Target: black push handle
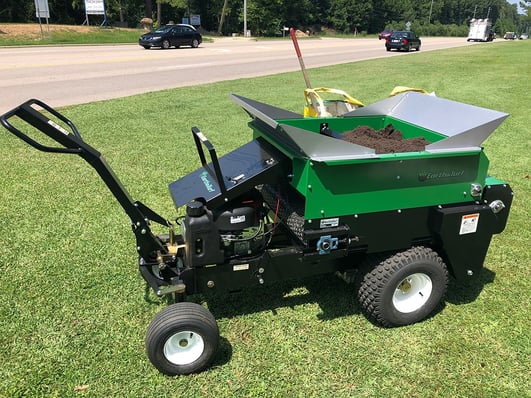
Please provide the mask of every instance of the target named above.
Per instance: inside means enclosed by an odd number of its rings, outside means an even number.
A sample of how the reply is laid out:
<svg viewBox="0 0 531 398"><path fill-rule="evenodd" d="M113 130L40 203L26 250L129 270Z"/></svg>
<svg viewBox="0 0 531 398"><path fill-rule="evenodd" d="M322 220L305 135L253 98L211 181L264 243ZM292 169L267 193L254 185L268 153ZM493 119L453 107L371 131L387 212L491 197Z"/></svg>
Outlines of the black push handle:
<svg viewBox="0 0 531 398"><path fill-rule="evenodd" d="M209 174L216 178L217 182L223 195L227 194L226 187L223 178L218 158L214 147L203 133L196 127L192 127L192 131L197 150L201 161L202 166L209 172ZM214 170L213 172L207 163L204 151L202 145L206 147L209 153Z"/></svg>
<svg viewBox="0 0 531 398"><path fill-rule="evenodd" d="M84 141L72 122L64 116L46 104L36 99L31 99L10 111L0 117L1 124L12 133L36 149L46 152L76 154L83 158L94 168L130 218L137 241L137 249L141 257L145 259L151 258L153 254L166 249L160 239L151 232L149 225L150 219L165 226L170 226L171 224L152 210L140 202L133 202L129 194L99 152ZM10 122L12 117L18 117L62 146L63 147L52 147L44 145L20 130ZM69 131L45 115L41 111L47 112L59 121L69 127ZM43 108L39 111L36 107Z"/></svg>
<svg viewBox="0 0 531 398"><path fill-rule="evenodd" d="M81 153L84 142L75 125L67 118L40 100L32 99L27 101L10 111L0 117L0 121L5 128L16 136L35 148L41 151L58 153L77 154ZM29 136L13 125L9 120L15 116L23 120L55 141L59 143L63 147L52 147L44 145ZM70 128L70 132L57 123L43 115L35 106L38 106L64 123Z"/></svg>

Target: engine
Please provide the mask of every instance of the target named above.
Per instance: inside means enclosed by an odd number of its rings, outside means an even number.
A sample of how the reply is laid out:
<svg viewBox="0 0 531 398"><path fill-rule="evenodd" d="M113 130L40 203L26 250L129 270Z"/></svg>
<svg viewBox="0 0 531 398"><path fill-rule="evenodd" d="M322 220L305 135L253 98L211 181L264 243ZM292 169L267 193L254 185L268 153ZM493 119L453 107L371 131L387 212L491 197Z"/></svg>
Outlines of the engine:
<svg viewBox="0 0 531 398"><path fill-rule="evenodd" d="M253 255L263 247L264 239L264 211L261 198L247 198L237 203L232 203L233 207L214 212L215 223L218 228L223 249L225 253L225 257L235 257Z"/></svg>
<svg viewBox="0 0 531 398"><path fill-rule="evenodd" d="M266 212L263 206L263 200L259 191L253 190L231 201L220 208L212 210L208 208L203 202L198 200L190 202L187 206L185 220L183 226L183 233L186 244L186 254L188 264L194 267L224 262L228 259L255 255L265 248L267 237L264 220Z"/></svg>

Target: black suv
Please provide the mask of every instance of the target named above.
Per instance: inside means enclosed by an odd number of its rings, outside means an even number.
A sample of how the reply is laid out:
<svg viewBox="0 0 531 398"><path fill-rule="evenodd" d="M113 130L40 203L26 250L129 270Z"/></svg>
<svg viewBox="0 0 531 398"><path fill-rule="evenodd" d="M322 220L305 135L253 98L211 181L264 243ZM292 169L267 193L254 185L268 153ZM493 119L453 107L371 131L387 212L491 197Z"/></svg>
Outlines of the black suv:
<svg viewBox="0 0 531 398"><path fill-rule="evenodd" d="M421 46L421 41L419 37L417 37L415 33L411 31L394 31L386 40L385 46L387 51L389 51L392 49L409 51L414 48L417 51L419 51Z"/></svg>

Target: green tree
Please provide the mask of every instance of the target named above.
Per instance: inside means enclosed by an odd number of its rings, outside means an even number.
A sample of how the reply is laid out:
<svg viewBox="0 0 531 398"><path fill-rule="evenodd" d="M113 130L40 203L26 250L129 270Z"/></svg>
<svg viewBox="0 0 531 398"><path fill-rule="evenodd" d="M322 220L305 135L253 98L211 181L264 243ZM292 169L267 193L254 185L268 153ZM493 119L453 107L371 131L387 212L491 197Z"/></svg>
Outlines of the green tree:
<svg viewBox="0 0 531 398"><path fill-rule="evenodd" d="M524 10L524 14L518 14L517 6L504 0L247 0L247 17L248 27L255 35L278 35L284 25L305 30L319 31L324 27L351 34L355 29L375 33L387 27L394 28L405 28L405 22L410 21L416 29L420 29L431 34L457 34L467 27L471 18L490 18L494 21L497 33L502 34L505 30L526 31L530 28L530 1L520 1L520 7ZM182 17L198 13L201 17L202 29L223 34L243 31L243 0L105 0L108 19L111 25L117 22L135 27L142 17L154 18L162 23L170 21L180 22ZM81 24L85 18L85 7L84 0L49 0L51 15L51 22L65 24ZM0 0L0 22L35 22L34 0ZM91 23L98 20L98 16L91 16Z"/></svg>
<svg viewBox="0 0 531 398"><path fill-rule="evenodd" d="M247 0L247 27L254 35L263 36L275 36L281 29L283 21L284 9L285 9L283 0ZM240 20L243 24L243 9L240 15Z"/></svg>
<svg viewBox="0 0 531 398"><path fill-rule="evenodd" d="M362 30L368 30L370 23L370 19L373 8L371 2L355 2L348 0L331 0L328 21L337 31L344 33L353 33L355 29Z"/></svg>

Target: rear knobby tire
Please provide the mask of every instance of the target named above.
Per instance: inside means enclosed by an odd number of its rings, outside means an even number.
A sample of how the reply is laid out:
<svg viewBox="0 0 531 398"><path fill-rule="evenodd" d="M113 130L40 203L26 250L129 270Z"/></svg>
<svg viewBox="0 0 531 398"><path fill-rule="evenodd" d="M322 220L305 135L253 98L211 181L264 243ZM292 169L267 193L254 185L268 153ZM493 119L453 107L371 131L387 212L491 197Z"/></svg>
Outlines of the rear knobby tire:
<svg viewBox="0 0 531 398"><path fill-rule="evenodd" d="M382 261L378 260L362 272L358 284L358 301L362 311L369 320L378 325L386 327L402 326L422 321L432 313L446 294L448 283L448 274L447 267L435 251L425 247L414 247L408 250L394 254Z"/></svg>
<svg viewBox="0 0 531 398"><path fill-rule="evenodd" d="M170 376L187 374L200 372L209 366L217 351L219 343L219 330L214 317L207 309L198 304L186 302L180 302L166 307L155 316L148 327L146 335L146 350L151 363L161 372Z"/></svg>

